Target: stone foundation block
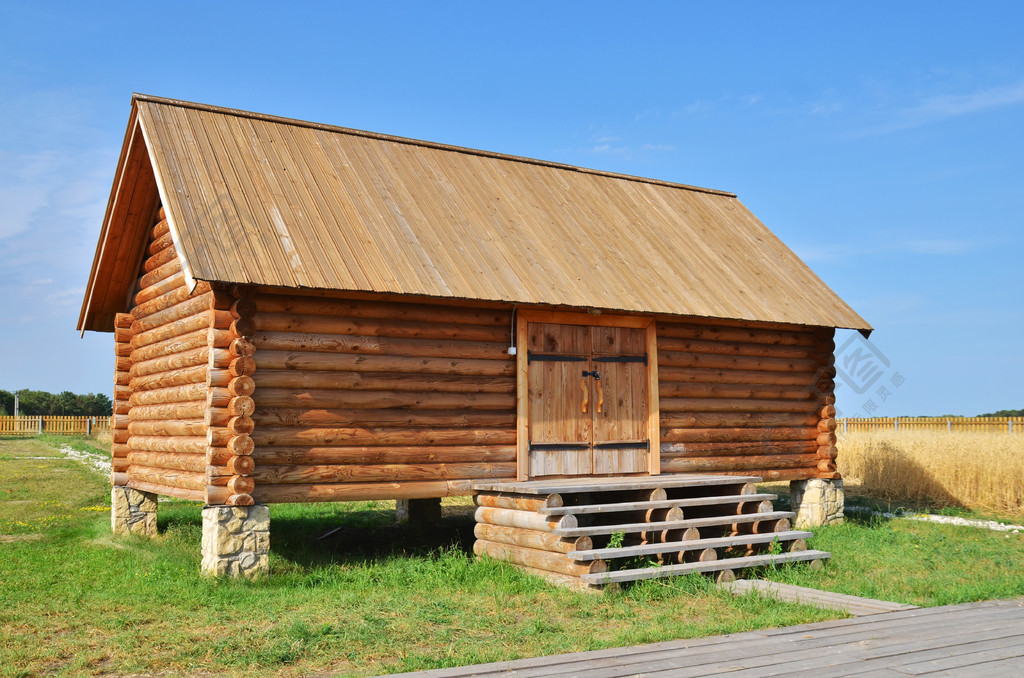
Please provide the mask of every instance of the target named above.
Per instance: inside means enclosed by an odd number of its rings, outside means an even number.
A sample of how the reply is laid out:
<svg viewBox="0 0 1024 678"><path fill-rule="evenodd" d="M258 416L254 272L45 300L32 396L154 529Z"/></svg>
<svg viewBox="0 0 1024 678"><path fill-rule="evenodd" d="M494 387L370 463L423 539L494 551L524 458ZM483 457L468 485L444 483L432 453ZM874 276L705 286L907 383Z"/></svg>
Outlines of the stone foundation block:
<svg viewBox="0 0 1024 678"><path fill-rule="evenodd" d="M122 535L133 534L150 537L157 535L157 494L145 492L122 486L114 486L111 492L111 522L112 530L115 535Z"/></svg>
<svg viewBox="0 0 1024 678"><path fill-rule="evenodd" d="M270 517L267 505L247 506L207 506L203 508L202 564L201 569L204 574L216 576L242 576L250 578L265 574L269 571Z"/></svg>
<svg viewBox="0 0 1024 678"><path fill-rule="evenodd" d="M792 510L796 513L794 527L799 529L843 522L845 497L842 479L816 479L791 481L790 485Z"/></svg>

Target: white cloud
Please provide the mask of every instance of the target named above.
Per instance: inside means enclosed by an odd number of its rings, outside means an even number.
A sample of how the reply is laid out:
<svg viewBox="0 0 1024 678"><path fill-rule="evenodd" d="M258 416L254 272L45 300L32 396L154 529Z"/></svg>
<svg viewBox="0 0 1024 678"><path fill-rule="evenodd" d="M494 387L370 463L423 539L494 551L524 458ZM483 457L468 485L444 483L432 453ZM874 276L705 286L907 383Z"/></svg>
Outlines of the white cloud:
<svg viewBox="0 0 1024 678"><path fill-rule="evenodd" d="M652 144L648 143L643 145L642 149L647 151L664 152L671 152L676 150L675 145L669 144Z"/></svg>

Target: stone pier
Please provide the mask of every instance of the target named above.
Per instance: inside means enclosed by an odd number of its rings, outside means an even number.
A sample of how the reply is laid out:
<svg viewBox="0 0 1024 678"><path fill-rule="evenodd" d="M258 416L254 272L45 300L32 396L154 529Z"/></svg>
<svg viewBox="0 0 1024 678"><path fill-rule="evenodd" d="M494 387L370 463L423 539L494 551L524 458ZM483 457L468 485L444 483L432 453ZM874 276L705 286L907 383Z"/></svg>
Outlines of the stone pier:
<svg viewBox="0 0 1024 678"><path fill-rule="evenodd" d="M790 481L791 510L796 513L794 528L799 529L843 522L844 516L844 504L845 496L842 479L814 479Z"/></svg>
<svg viewBox="0 0 1024 678"><path fill-rule="evenodd" d="M203 508L202 564L201 569L204 574L216 576L242 576L250 578L266 574L269 570L269 533L270 525L269 508L265 505L247 506L207 506Z"/></svg>
<svg viewBox="0 0 1024 678"><path fill-rule="evenodd" d="M111 496L111 522L112 530L115 535L122 535L133 534L150 537L157 535L157 513L158 507L156 494L137 490L123 486L113 486Z"/></svg>

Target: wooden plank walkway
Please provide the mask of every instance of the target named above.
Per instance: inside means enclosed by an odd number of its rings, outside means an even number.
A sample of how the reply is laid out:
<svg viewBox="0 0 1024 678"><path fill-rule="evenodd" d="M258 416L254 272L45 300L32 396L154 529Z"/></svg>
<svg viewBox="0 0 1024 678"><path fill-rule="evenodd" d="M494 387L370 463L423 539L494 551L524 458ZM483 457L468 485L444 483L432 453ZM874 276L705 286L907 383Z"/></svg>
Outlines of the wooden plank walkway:
<svg viewBox="0 0 1024 678"><path fill-rule="evenodd" d="M992 678L1024 676L1024 598L899 611L849 619L690 640L671 641L650 645L568 654L398 675L420 678L461 678L471 676L501 676L507 678L528 678L585 676L589 678L615 678L627 676L650 676L668 678L726 675L732 678L756 678L779 675L824 678L844 676L880 676L884 678L967 676Z"/></svg>
<svg viewBox="0 0 1024 678"><path fill-rule="evenodd" d="M741 579L719 584L721 588L740 596L753 592L763 597L775 599L783 602L810 605L821 608L841 610L855 616L861 616L914 609L918 608L915 606L872 599L757 579Z"/></svg>

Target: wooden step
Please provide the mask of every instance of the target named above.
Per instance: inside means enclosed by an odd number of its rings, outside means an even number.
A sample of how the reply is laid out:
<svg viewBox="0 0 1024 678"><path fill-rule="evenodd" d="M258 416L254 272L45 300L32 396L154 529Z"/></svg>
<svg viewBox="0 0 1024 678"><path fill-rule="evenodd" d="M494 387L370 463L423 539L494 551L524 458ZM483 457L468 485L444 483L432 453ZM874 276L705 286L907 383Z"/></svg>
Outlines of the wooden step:
<svg viewBox="0 0 1024 678"><path fill-rule="evenodd" d="M813 537L813 533L804 531L787 531L774 533L755 534L731 537L700 539L689 541L666 542L624 547L594 549L568 552L566 557L579 561L599 559L610 560L610 559L670 553L691 550L701 550L707 548L722 548L749 544L770 543L774 541L785 542Z"/></svg>
<svg viewBox="0 0 1024 678"><path fill-rule="evenodd" d="M793 512L776 511L762 513L716 516L701 518L657 522L603 525L569 528L560 528L552 530L556 534L569 537L603 535L610 535L618 532L631 533L700 527L729 525L783 519L792 519L796 516Z"/></svg>
<svg viewBox="0 0 1024 678"><path fill-rule="evenodd" d="M674 576L696 572L710 572L741 569L794 562L822 560L832 557L830 553L822 551L809 550L777 554L768 554L724 559L720 560L667 565L658 567L651 567L581 575L580 579L588 584L598 585Z"/></svg>
<svg viewBox="0 0 1024 678"><path fill-rule="evenodd" d="M730 495L648 501L625 502L606 504L590 504L574 506L548 507L537 508L538 513L549 515L610 513L659 508L706 506L743 503L777 499L777 494L764 494Z"/></svg>
<svg viewBox="0 0 1024 678"><path fill-rule="evenodd" d="M744 595L751 593L785 602L815 606L820 608L843 610L855 616L860 616L917 609L917 606L819 590L775 582L754 579L742 580L719 584L720 587L736 595Z"/></svg>
<svg viewBox="0 0 1024 678"><path fill-rule="evenodd" d="M638 490L654 488L702 487L718 485L732 485L761 482L762 478L755 476L744 476L689 474L667 474L669 475L598 478L565 478L517 482L513 481L477 481L472 484L473 491L527 494L570 494L609 491Z"/></svg>

